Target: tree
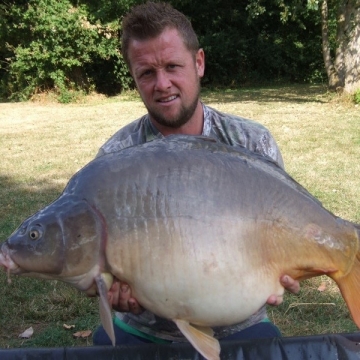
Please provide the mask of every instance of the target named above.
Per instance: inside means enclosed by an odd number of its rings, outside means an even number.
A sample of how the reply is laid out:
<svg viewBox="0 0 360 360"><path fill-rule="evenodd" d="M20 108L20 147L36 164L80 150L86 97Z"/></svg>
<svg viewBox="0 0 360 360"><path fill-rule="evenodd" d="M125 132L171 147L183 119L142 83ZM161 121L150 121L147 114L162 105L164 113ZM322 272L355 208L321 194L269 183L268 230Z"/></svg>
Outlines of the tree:
<svg viewBox="0 0 360 360"><path fill-rule="evenodd" d="M322 50L324 63L328 79L329 88L333 90L343 90L349 93L353 93L360 88L360 0L250 0L248 7L251 16L256 17L266 12L268 7L275 3L282 9L281 14L281 18L284 23L298 18L299 13L303 13L306 9L319 11L320 17L322 40Z"/></svg>
<svg viewBox="0 0 360 360"><path fill-rule="evenodd" d="M322 46L324 62L329 81L329 88L335 90L342 89L349 93L353 93L360 88L360 0L324 0L320 1L314 1L310 6L316 7L320 5L321 9ZM330 38L330 31L329 31L331 19L329 15L329 5L333 6L333 10L336 11L336 27L335 50L332 54Z"/></svg>

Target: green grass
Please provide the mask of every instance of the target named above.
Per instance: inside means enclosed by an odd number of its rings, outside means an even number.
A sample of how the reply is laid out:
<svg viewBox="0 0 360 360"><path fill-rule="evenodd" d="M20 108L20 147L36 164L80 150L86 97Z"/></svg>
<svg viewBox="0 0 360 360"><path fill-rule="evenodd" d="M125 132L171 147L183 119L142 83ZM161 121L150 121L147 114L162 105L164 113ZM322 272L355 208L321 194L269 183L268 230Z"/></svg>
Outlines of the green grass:
<svg viewBox="0 0 360 360"><path fill-rule="evenodd" d="M43 281L35 279L17 277L13 276L11 284L7 284L3 277L0 283L1 289L1 347L5 348L18 347L54 347L61 346L86 345L91 344L91 339L75 339L72 335L75 331L93 329L98 325L98 318L97 299L88 298L69 286L57 281ZM19 334L31 326L35 330L32 338L26 340L17 338ZM75 325L75 329L65 330L64 324Z"/></svg>
<svg viewBox="0 0 360 360"><path fill-rule="evenodd" d="M55 199L59 195L71 176L95 156L98 148L118 129L146 112L136 93L130 92L119 97L107 98L96 96L82 99L80 104L61 105L42 100L34 103L0 104L0 241L5 240L25 218ZM205 90L202 95L204 102L221 110L257 120L269 128L277 140L283 154L287 171L313 194L319 198L327 208L339 216L360 223L360 114L356 107L330 94L322 86L284 86L247 89L219 89L215 91ZM73 332L83 330L94 330L99 323L97 299L88 298L69 286L55 281L44 281L12 276L12 283L8 285L6 274L0 271L0 348L25 347L82 346L91 344L91 339L73 339ZM269 315L286 336L347 332L356 330L337 287L326 276L303 282L299 296L286 294L284 303L276 308L269 308ZM34 327L34 334L30 340L19 339L18 335L30 326ZM325 281L327 285L324 292L317 291L320 284ZM75 329L65 330L63 323L76 325Z"/></svg>

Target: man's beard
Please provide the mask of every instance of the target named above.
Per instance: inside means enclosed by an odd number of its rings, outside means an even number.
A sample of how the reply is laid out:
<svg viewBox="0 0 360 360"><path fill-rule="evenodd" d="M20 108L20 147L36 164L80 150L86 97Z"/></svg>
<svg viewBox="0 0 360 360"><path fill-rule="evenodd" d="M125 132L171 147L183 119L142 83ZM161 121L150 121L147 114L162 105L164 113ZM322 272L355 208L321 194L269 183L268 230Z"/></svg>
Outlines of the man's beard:
<svg viewBox="0 0 360 360"><path fill-rule="evenodd" d="M188 122L193 115L195 111L198 104L200 91L200 86L199 86L197 95L194 97L194 101L190 105L186 106L182 105L178 114L174 117L170 119L163 116L161 112L151 109L147 108L149 114L151 118L161 125L172 128L179 128Z"/></svg>

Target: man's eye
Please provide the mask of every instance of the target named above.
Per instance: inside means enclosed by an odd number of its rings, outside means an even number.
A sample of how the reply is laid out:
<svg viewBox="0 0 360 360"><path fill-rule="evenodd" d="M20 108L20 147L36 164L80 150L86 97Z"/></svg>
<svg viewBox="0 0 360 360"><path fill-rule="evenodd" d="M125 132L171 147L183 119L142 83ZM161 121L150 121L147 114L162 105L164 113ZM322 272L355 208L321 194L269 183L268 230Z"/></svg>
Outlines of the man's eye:
<svg viewBox="0 0 360 360"><path fill-rule="evenodd" d="M151 75L152 73L152 71L150 70L146 70L141 73L141 77L146 76L144 77Z"/></svg>

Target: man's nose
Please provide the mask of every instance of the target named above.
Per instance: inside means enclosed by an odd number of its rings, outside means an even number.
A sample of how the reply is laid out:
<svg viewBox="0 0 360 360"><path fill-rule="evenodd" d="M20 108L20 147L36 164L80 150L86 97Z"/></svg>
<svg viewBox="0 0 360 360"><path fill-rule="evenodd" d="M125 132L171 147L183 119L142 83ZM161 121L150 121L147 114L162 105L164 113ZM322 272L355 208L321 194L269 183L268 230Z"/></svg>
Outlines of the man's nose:
<svg viewBox="0 0 360 360"><path fill-rule="evenodd" d="M166 90L171 87L171 83L169 75L166 71L162 70L161 70L156 73L156 80L155 89L159 91L163 91Z"/></svg>

